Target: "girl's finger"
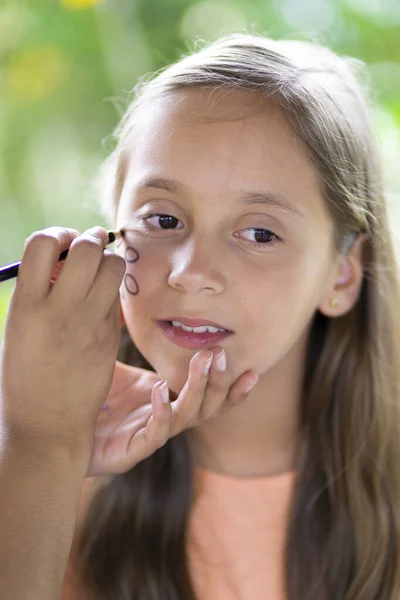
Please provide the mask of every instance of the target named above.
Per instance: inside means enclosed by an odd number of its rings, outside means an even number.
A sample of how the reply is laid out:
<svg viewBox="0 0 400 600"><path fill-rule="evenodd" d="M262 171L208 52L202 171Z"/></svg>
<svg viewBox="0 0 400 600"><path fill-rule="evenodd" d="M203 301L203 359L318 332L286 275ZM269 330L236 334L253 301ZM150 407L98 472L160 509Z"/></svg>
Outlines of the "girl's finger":
<svg viewBox="0 0 400 600"><path fill-rule="evenodd" d="M216 415L220 412L222 406L226 400L229 392L229 387L232 380L232 376L227 367L225 350L217 350L213 358L212 365L210 370L208 383L198 417L199 421L205 421Z"/></svg>
<svg viewBox="0 0 400 600"><path fill-rule="evenodd" d="M25 246L20 266L16 283L16 290L20 293L37 299L47 296L51 288L50 281L56 269L59 256L63 251L69 248L73 240L79 236L79 232L73 229L58 227L50 227L45 229L35 232L25 240Z"/></svg>
<svg viewBox="0 0 400 600"><path fill-rule="evenodd" d="M145 427L136 432L129 441L127 449L127 458L129 462L128 469L148 457L156 450L166 443L170 436L170 431L172 412L169 396L168 388L166 382L159 381L154 385L151 393L152 413Z"/></svg>
<svg viewBox="0 0 400 600"><path fill-rule="evenodd" d="M208 383L208 375L213 356L211 350L197 352L192 358L190 362L188 379L177 399L172 406L172 411L171 436L172 437L180 433L196 420L199 414Z"/></svg>

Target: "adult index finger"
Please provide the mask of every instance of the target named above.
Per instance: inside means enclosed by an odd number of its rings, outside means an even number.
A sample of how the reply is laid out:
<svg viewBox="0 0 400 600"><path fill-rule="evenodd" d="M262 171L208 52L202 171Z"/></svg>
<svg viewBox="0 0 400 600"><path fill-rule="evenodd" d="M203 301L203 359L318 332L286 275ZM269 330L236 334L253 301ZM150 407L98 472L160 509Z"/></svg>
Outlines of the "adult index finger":
<svg viewBox="0 0 400 600"><path fill-rule="evenodd" d="M24 251L18 273L16 284L17 291L33 298L40 298L46 296L50 289L50 280L54 272L59 256L64 250L68 249L73 240L81 234L77 230L60 227L49 227L42 230L37 231L30 235L25 241Z"/></svg>

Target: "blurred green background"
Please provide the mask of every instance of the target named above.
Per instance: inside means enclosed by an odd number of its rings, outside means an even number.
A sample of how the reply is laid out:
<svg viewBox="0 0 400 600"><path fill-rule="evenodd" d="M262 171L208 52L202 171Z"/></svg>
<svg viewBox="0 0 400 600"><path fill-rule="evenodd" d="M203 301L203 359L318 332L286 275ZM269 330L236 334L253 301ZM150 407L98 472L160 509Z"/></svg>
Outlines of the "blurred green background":
<svg viewBox="0 0 400 600"><path fill-rule="evenodd" d="M340 53L359 58L366 63L374 92L373 116L381 155L394 232L397 237L400 223L399 192L400 180L398 162L400 154L400 0L0 0L0 265L21 259L25 238L33 231L52 225L62 225L82 230L95 224L106 225L97 208L94 182L100 163L112 149L111 134L126 105L127 95L139 78L177 59L192 48L196 39L212 40L220 34L247 30L277 37L316 39ZM0 283L0 339L3 331L9 302L15 281Z"/></svg>

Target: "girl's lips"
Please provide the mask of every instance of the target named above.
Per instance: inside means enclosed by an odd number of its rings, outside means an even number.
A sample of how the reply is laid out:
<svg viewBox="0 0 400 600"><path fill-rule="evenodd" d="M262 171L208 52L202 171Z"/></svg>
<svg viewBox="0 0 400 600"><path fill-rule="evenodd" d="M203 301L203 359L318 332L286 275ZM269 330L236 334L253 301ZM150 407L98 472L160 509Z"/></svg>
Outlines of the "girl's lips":
<svg viewBox="0 0 400 600"><path fill-rule="evenodd" d="M233 334L227 331L214 333L208 332L200 333L196 333L183 330L182 328L173 326L169 321L156 321L164 335L172 342L182 347L189 348L200 348L215 344L221 340Z"/></svg>

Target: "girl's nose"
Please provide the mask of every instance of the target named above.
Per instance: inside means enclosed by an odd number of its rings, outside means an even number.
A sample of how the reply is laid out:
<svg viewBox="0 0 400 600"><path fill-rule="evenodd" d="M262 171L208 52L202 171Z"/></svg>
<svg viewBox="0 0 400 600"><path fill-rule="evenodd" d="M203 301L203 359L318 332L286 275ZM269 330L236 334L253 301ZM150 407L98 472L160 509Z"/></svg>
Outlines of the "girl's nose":
<svg viewBox="0 0 400 600"><path fill-rule="evenodd" d="M177 250L174 254L171 261L172 265L168 281L171 286L181 291L185 291L189 293L198 293L202 291L218 294L224 289L224 276L220 268L221 262L211 248L206 249L204 243L196 245L192 242Z"/></svg>

